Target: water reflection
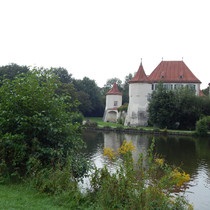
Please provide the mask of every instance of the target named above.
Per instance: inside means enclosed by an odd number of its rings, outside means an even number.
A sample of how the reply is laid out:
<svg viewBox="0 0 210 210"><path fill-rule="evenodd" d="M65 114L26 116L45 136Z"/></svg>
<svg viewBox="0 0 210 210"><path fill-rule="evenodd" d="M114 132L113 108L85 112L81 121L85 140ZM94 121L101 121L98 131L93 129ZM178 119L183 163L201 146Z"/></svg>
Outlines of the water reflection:
<svg viewBox="0 0 210 210"><path fill-rule="evenodd" d="M185 195L194 206L195 209L199 209L205 210L210 209L210 139L200 139L193 137L155 137L155 152L165 158L167 162L174 165L179 166L185 171L191 175L191 181L189 187ZM106 163L106 159L103 156L103 147L110 147L116 151L121 145L124 140L131 141L137 149L133 154L134 159L137 160L140 153L146 153L152 141L153 136L145 135L136 135L120 134L111 132L107 133L97 132L88 132L86 131L83 135L83 139L87 144L87 148L85 152L88 158L92 160L96 165L98 167L102 167Z"/></svg>

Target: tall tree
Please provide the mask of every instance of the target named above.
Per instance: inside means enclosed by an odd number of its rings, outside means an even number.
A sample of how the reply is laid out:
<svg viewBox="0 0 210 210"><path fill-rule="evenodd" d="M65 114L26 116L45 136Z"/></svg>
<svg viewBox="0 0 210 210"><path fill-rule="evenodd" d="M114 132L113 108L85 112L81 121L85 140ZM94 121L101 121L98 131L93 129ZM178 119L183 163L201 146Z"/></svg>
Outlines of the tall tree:
<svg viewBox="0 0 210 210"><path fill-rule="evenodd" d="M162 84L160 84L157 90L152 93L148 109L149 113L149 122L156 126L160 127L161 128L173 128L174 125L176 121L174 123L174 119L176 111L176 107L174 95L175 95L173 91L168 91L164 88Z"/></svg>
<svg viewBox="0 0 210 210"><path fill-rule="evenodd" d="M176 121L180 123L179 128L182 129L187 129L191 130L195 128L196 121L198 120L201 115L201 107L199 102L201 98L195 95L195 91L191 89L185 87L185 88L176 89L175 94L176 109L177 109L176 117Z"/></svg>
<svg viewBox="0 0 210 210"><path fill-rule="evenodd" d="M15 76L16 76L22 73L27 73L29 71L29 67L25 66L21 66L14 63L11 63L11 64L3 66L0 67L0 85L1 85L3 80L5 79L9 79L11 80L15 78Z"/></svg>
<svg viewBox="0 0 210 210"><path fill-rule="evenodd" d="M54 165L58 160L61 164L65 164L68 155L77 153L81 145L80 132L78 124L72 122L72 116L75 112L66 109L75 106L74 103L70 104L66 103L66 96L64 95L60 96L55 93L58 86L59 86L59 82L52 72L46 71L41 71L36 69L12 80L4 80L3 84L0 88L0 171L0 175L4 174L9 176L15 175L23 176L31 172L32 168L38 166L38 167Z"/></svg>
<svg viewBox="0 0 210 210"><path fill-rule="evenodd" d="M58 68L51 68L51 70L54 74L58 76L59 80L63 83L71 83L72 81L72 74L67 73L69 72L64 68L60 67Z"/></svg>
<svg viewBox="0 0 210 210"><path fill-rule="evenodd" d="M104 109L104 105L102 102L102 98L101 94L100 89L97 85L94 80L89 79L88 77L85 77L81 80L74 80L73 83L79 95L79 97L78 98L81 104L80 107L82 106L86 106L86 104L88 105L89 109L85 109L86 111L83 114L88 117L95 116L103 116ZM85 92L86 94L85 98L82 98L81 95L81 90L83 93L83 97ZM84 110L84 109L83 107L82 110ZM86 100L83 100L84 99Z"/></svg>
<svg viewBox="0 0 210 210"><path fill-rule="evenodd" d="M194 91L188 88L181 88L173 91L165 89L161 83L157 90L152 93L148 109L149 113L149 121L154 125L156 125L161 128L174 128L185 129L190 130L195 129L196 121L202 116L204 109L203 105L207 102L201 97L196 96ZM210 111L205 108L206 112Z"/></svg>
<svg viewBox="0 0 210 210"><path fill-rule="evenodd" d="M131 73L129 74L125 77L125 80L122 86L123 86L123 89L122 94L123 92L122 98L122 102L123 104L128 103L129 103L129 82L132 78L133 76Z"/></svg>

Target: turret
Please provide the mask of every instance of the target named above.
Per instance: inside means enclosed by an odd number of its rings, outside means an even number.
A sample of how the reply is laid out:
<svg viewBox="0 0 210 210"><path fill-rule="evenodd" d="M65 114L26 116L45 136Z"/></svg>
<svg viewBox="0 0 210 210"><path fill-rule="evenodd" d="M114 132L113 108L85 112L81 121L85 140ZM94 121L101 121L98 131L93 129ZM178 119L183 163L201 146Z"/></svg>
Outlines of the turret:
<svg viewBox="0 0 210 210"><path fill-rule="evenodd" d="M145 72L143 67L142 62L141 62L138 70L134 77L130 80L129 85L129 104L127 114L125 121L125 125L130 126L145 126L147 125L148 117L147 106L148 108L148 98L152 92L151 88L151 84Z"/></svg>
<svg viewBox="0 0 210 210"><path fill-rule="evenodd" d="M116 83L114 83L113 87L107 92L106 97L106 105L103 120L106 122L117 122L118 117L118 113L119 114L117 109L122 105L122 93L120 92Z"/></svg>

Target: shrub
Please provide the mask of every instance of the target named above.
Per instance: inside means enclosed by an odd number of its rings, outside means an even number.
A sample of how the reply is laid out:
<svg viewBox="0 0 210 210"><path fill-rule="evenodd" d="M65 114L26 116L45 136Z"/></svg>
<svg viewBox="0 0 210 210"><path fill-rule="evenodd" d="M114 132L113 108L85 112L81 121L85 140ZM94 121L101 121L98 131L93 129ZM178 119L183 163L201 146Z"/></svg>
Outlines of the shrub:
<svg viewBox="0 0 210 210"><path fill-rule="evenodd" d="M207 119L205 117L196 122L196 134L200 136L206 136L208 133Z"/></svg>
<svg viewBox="0 0 210 210"><path fill-rule="evenodd" d="M126 103L122 105L123 106L118 107L118 112L123 112L123 111L127 112L128 106L128 104Z"/></svg>
<svg viewBox="0 0 210 210"><path fill-rule="evenodd" d="M98 123L90 120L88 120L85 122L85 126L95 128L98 126Z"/></svg>
<svg viewBox="0 0 210 210"><path fill-rule="evenodd" d="M110 171L106 166L100 169L95 169L95 170L91 177L91 185L90 198L94 204L98 209L186 209L191 207L186 201L185 199L180 196L176 196L172 193L180 189L184 190L184 186L190 179L189 175L184 172L179 168L169 166L163 159L153 155L154 141L146 156L140 155L139 159L136 163L132 157L132 152L135 148L131 142L124 141L117 153L108 148L104 148L104 154L112 161L117 165L118 163L116 172ZM118 161L119 155L122 159L122 161Z"/></svg>
<svg viewBox="0 0 210 210"><path fill-rule="evenodd" d="M39 163L39 167L55 166L57 162L65 164L66 158L74 153L78 153L79 149L83 146L80 136L80 125L74 121L77 118L71 109L76 107L73 102L70 104L66 102L67 95L60 96L55 93L59 84L59 82L55 76L49 71L39 70L35 69L35 70L19 76L12 80L4 80L3 84L0 88L0 172L2 177L21 177L33 173L32 169L37 170L37 163Z"/></svg>

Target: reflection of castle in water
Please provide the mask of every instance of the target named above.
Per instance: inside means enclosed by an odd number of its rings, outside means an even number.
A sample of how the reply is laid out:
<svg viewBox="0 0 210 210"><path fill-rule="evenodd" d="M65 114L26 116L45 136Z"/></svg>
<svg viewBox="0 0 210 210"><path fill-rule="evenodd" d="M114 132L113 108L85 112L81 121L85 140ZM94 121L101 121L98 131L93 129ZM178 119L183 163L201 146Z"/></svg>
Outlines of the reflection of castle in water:
<svg viewBox="0 0 210 210"><path fill-rule="evenodd" d="M116 153L124 141L125 140L129 142L131 141L135 147L136 148L134 152L133 150L133 156L134 160L138 160L140 154L146 155L147 149L148 151L149 143L148 136L142 135L133 135L123 134L125 135L114 133L115 132L112 132L108 133L104 133L104 147L108 147L113 149Z"/></svg>
<svg viewBox="0 0 210 210"><path fill-rule="evenodd" d="M159 155L164 158L165 158L166 162L172 165L179 166L186 172L190 174L191 178L190 186L186 193L187 196L191 203L195 204L195 209L209 209L210 203L209 197L210 193L210 139L208 138L204 139L204 138L199 139L194 137L180 136L169 136L167 137L155 136L155 144L154 153ZM86 131L84 140L86 141L89 156L94 162L97 166L102 167L105 162L103 158L103 147L109 147L116 151L122 144L124 140L131 141L136 148L136 150L133 154L134 160L138 160L140 152L146 155L146 153L151 144L153 136L145 135L138 135L114 133L110 132L110 133L103 132L103 133L94 132L90 133L91 132ZM143 164L147 165L146 159ZM112 167L114 166L109 164L108 167Z"/></svg>

